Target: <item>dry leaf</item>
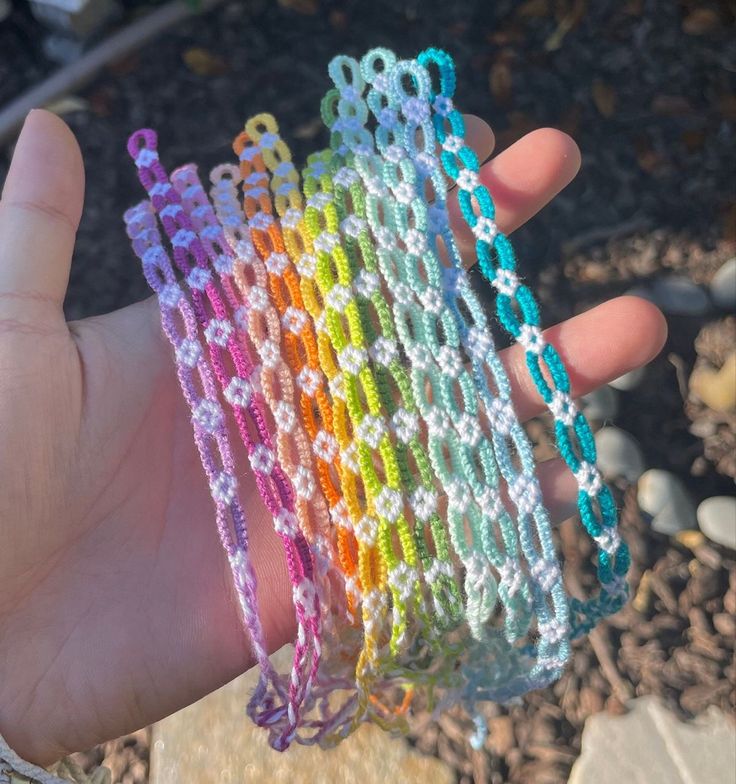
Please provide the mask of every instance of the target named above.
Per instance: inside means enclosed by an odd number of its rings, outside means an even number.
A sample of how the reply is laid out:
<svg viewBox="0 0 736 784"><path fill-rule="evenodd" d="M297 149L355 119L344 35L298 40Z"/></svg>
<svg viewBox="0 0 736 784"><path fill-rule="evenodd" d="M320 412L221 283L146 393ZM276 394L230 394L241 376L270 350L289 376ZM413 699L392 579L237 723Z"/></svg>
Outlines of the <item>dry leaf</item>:
<svg viewBox="0 0 736 784"><path fill-rule="evenodd" d="M691 152L697 151L703 148L708 135L705 129L695 129L691 130L682 131L681 138L687 149Z"/></svg>
<svg viewBox="0 0 736 784"><path fill-rule="evenodd" d="M574 137L578 133L582 112L582 106L577 103L573 103L561 116L559 122L559 128L569 135Z"/></svg>
<svg viewBox="0 0 736 784"><path fill-rule="evenodd" d="M597 109L602 116L609 118L615 113L617 98L616 92L613 87L598 79L595 79L592 85L592 94L593 100Z"/></svg>
<svg viewBox="0 0 736 784"><path fill-rule="evenodd" d="M324 126L321 117L318 116L301 124L295 128L292 134L293 137L299 139L311 139L315 138Z"/></svg>
<svg viewBox="0 0 736 784"><path fill-rule="evenodd" d="M692 107L688 100L682 96L672 95L657 95L652 102L652 111L657 114L667 116L679 116L688 114L692 111Z"/></svg>
<svg viewBox="0 0 736 784"><path fill-rule="evenodd" d="M491 93L500 106L507 106L510 101L512 93L512 74L511 69L507 61L500 59L495 62L491 67L489 74L489 85Z"/></svg>
<svg viewBox="0 0 736 784"><path fill-rule="evenodd" d="M724 118L732 122L736 122L736 94L732 93L724 93L718 97L717 102L718 110Z"/></svg>
<svg viewBox="0 0 736 784"><path fill-rule="evenodd" d="M622 10L624 13L630 16L640 17L642 15L643 11L644 4L643 0L630 0L623 6Z"/></svg>
<svg viewBox="0 0 736 784"><path fill-rule="evenodd" d="M89 110L90 106L88 101L77 96L65 96L48 104L43 108L59 116L63 116L75 112L85 111Z"/></svg>
<svg viewBox="0 0 736 784"><path fill-rule="evenodd" d="M731 245L736 246L736 203L732 203L725 211L723 221L723 236L725 241Z"/></svg>
<svg viewBox="0 0 736 784"><path fill-rule="evenodd" d="M548 16L550 11L549 0L526 0L516 9L517 16L527 18L539 18Z"/></svg>
<svg viewBox="0 0 736 784"><path fill-rule="evenodd" d="M637 161L641 169L649 174L654 173L658 167L662 164L663 160L662 156L653 148L650 139L646 136L641 136L635 139L634 145L636 152Z"/></svg>
<svg viewBox="0 0 736 784"><path fill-rule="evenodd" d="M569 2L566 0L560 0L556 3L555 16L558 21L558 26L554 33L546 40L544 47L547 52L555 51L560 48L565 37L572 29L578 25L585 15L587 8L587 0L572 0Z"/></svg>
<svg viewBox="0 0 736 784"><path fill-rule="evenodd" d="M186 50L182 56L185 64L190 71L199 76L211 77L212 76L219 76L227 73L229 69L227 64L220 56L216 55L201 47L193 47Z"/></svg>
<svg viewBox="0 0 736 784"><path fill-rule="evenodd" d="M710 33L718 29L721 23L719 15L715 10L708 8L696 8L683 21L682 28L685 33L691 35L702 35Z"/></svg>

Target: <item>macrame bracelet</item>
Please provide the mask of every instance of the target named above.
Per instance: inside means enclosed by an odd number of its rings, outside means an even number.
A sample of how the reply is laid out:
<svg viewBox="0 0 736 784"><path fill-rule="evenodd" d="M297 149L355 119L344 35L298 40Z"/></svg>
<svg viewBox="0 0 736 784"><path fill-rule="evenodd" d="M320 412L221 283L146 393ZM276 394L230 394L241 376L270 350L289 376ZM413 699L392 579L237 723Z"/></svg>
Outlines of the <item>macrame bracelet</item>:
<svg viewBox="0 0 736 784"><path fill-rule="evenodd" d="M272 191L277 210L283 215L282 227L285 244L296 268L302 273L301 288L303 299L314 319L317 336L318 355L330 380L334 420L344 458L338 463L340 482L345 498L345 506L334 519L339 533L345 533L350 543L356 541L353 531L357 531L360 572L360 583L364 591L369 593L374 590L371 566L376 553L375 542L377 526L372 516L368 517L359 497L359 468L356 456L356 446L351 436L351 426L340 372L337 368L332 342L326 329L326 318L314 277L317 264L312 243L304 224L301 195L296 185L299 176L283 162L291 158L288 149L280 139L275 121L270 116L259 116L246 123L247 130L264 148L264 158L273 174ZM361 698L354 724L364 719L369 712L374 711L374 720L387 728L398 722L403 725L403 717L412 691L408 689L396 710L388 706L391 683L374 679L378 668L372 668L373 677L367 677L360 663L369 661L376 644L370 630L380 629L371 613L375 613L377 604L370 601L364 606L365 638L364 655L359 662L356 682Z"/></svg>
<svg viewBox="0 0 736 784"><path fill-rule="evenodd" d="M596 543L598 551L598 576L601 583L600 595L586 602L571 599L573 638L586 633L602 618L621 608L627 597L625 577L631 562L628 548L618 535L616 507L609 488L604 484L596 467L597 456L594 438L586 419L572 400L569 377L557 350L541 334L539 309L531 291L516 274L516 259L511 243L494 222L495 208L489 192L478 176L479 163L475 154L464 142L464 119L452 103L456 80L453 60L447 53L437 49L427 49L417 57L420 65L437 70L439 90L429 95L434 113L432 121L442 149L441 158L446 174L457 182L459 203L464 218L476 238L476 251L480 271L496 290L496 314L507 332L524 347L529 373L555 421L555 431L558 449L573 473L579 486L578 506L583 524Z"/></svg>
<svg viewBox="0 0 736 784"><path fill-rule="evenodd" d="M232 263L229 253L214 254L214 245L205 245L193 229L191 220L183 208L179 194L169 182L158 159L155 135L142 130L130 138L129 151L136 163L141 181L172 243L174 258L190 289L194 313L206 340L213 370L236 421L239 434L247 450L260 495L274 519L275 530L283 541L293 590L298 631L294 656L294 668L288 684L288 700L286 706L273 705L272 700L257 692L248 708L255 721L268 725L276 748L289 746L299 722L299 710L318 668L320 654L319 603L313 577L312 557L303 534L298 529L294 512L294 493L287 476L276 460L261 396L252 389L254 365L237 334L229 313L213 281L208 262L224 264ZM219 403L202 412L204 427L217 430L224 426L224 414Z"/></svg>
<svg viewBox="0 0 736 784"><path fill-rule="evenodd" d="M477 704L485 700L509 700L558 678L571 654L571 642L624 603L629 554L617 531L615 505L595 466L595 446L589 426L572 399L569 378L557 351L543 337L539 311L530 289L520 280L512 247L495 222L493 201L480 178L478 159L465 143L463 118L454 107L455 73L450 56L430 48L414 60L399 60L387 49L374 49L359 61L340 55L328 67L335 86L321 104L332 148L310 156L301 177L271 115L253 116L233 144L240 163L214 168L210 203L192 165L176 170L169 181L158 159L152 131L134 133L128 146L150 200L126 213L129 234L161 306L163 328L175 350L179 380L192 412L194 435L215 504L216 520L262 677L247 711L254 721L268 728L273 748L284 749L293 741L333 746L365 720L405 731L407 711L418 691L438 710L459 702L474 714L477 746L485 726ZM529 440L512 405L510 382L494 343L488 318L463 266L447 209L446 176L456 183L462 216L475 237L479 269L495 290L495 313L511 337L524 347L529 372L555 422L556 444L579 484L578 505L583 524L598 546L598 595L568 598ZM284 543L298 629L291 676L277 675L266 656L243 510L220 395L228 401L262 498ZM156 215L165 231L187 292L161 242Z"/></svg>

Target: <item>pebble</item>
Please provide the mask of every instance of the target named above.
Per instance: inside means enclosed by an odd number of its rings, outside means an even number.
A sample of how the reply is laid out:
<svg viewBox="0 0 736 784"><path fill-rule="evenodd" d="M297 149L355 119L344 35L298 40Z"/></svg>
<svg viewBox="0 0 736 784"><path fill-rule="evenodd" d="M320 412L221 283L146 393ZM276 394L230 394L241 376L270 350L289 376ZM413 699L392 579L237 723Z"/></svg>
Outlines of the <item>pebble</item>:
<svg viewBox="0 0 736 784"><path fill-rule="evenodd" d="M610 382L609 386L617 390L624 391L629 391L637 387L643 379L646 369L645 367L639 367L625 374Z"/></svg>
<svg viewBox="0 0 736 784"><path fill-rule="evenodd" d="M609 386L603 386L582 397L582 405L583 411L588 419L600 421L612 420L616 415L618 411L618 392Z"/></svg>
<svg viewBox="0 0 736 784"><path fill-rule="evenodd" d="M710 285L710 289L711 297L716 306L727 311L736 311L736 256L727 261L721 266L712 279Z"/></svg>
<svg viewBox="0 0 736 784"><path fill-rule="evenodd" d="M726 412L736 409L736 353L732 353L728 358L720 370L714 370L704 366L697 368L691 375L689 382L690 389L702 402L715 411Z"/></svg>
<svg viewBox="0 0 736 784"><path fill-rule="evenodd" d="M640 447L636 440L629 434L618 428L609 426L601 429L594 435L598 454L598 465L605 478L612 479L622 477L633 483L637 481L645 469L644 457Z"/></svg>
<svg viewBox="0 0 736 784"><path fill-rule="evenodd" d="M664 535L673 536L682 531L694 529L696 517L694 505L686 488L679 478L667 470L650 469L640 477L637 488L637 500L641 510L652 516L651 526L655 531Z"/></svg>
<svg viewBox="0 0 736 784"><path fill-rule="evenodd" d="M710 539L716 543L736 550L736 497L728 496L715 496L704 500L697 508L697 521L702 532Z"/></svg>
<svg viewBox="0 0 736 784"><path fill-rule="evenodd" d="M655 280L648 284L632 288L627 294L641 297L654 303L666 313L672 315L696 316L704 314L709 310L710 302L707 293L688 278L683 276L670 276Z"/></svg>

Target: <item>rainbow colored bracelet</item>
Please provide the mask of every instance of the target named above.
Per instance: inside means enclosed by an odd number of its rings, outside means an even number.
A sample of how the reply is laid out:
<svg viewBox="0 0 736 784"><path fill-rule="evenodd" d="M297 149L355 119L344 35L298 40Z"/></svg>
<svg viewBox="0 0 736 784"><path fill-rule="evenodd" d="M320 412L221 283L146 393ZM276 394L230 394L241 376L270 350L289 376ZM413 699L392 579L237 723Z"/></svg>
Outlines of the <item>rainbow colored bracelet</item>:
<svg viewBox="0 0 736 784"><path fill-rule="evenodd" d="M615 503L596 468L595 442L573 399L568 374L555 347L545 340L534 295L521 278L512 246L495 221L494 201L480 179L478 158L466 143L463 117L454 106L456 77L451 56L428 48L413 60L401 60L386 49L373 49L360 60L338 55L328 66L334 86L322 99L321 116L330 134L330 148L310 156L301 177L273 117L263 113L250 119L232 145L238 160L213 169L209 199L193 164L165 174L153 131L133 133L128 146L149 199L125 213L129 236L160 306L163 330L174 350L179 382L192 413L193 433L214 503L216 525L228 558L246 632L262 677L247 709L251 719L268 730L271 746L282 751L294 742L330 747L367 721L405 732L414 697L440 710L460 702L475 717L479 741L484 729L479 702L510 700L559 678L571 655L571 642L624 604L629 553L618 533ZM447 207L447 178L456 185L463 220L475 238L478 267L495 291L495 314L511 338L523 347L529 373L553 419L558 449L577 481L580 519L597 546L598 593L587 597L568 596L529 438L514 409L510 383L493 339L489 319L463 265ZM245 447L256 486L281 540L292 586L297 630L291 673L276 673L266 654L256 578L249 552L247 515L227 422Z"/></svg>

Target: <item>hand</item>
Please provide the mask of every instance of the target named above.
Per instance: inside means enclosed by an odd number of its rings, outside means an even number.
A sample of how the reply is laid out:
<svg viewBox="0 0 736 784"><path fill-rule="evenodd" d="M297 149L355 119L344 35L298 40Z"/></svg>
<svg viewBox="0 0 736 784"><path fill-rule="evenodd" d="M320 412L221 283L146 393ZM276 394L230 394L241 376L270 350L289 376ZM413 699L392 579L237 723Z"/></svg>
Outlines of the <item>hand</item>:
<svg viewBox="0 0 736 784"><path fill-rule="evenodd" d="M178 388L170 347L161 332L155 297L105 316L65 323L62 307L83 199L83 169L79 149L67 126L52 114L36 110L29 115L17 145L0 206L0 508L0 731L20 755L41 764L148 724L192 702L236 676L252 664L213 520L213 508L192 438L188 411ZM630 297L614 300L546 331L570 369L575 395L581 395L653 358L666 337L663 318L650 303ZM481 174L497 202L499 224L508 233L530 218L570 182L579 168L579 152L571 138L546 128L530 134L485 165ZM281 547L252 483L244 486L265 629L271 650L292 639L291 593ZM561 520L572 512L576 485L560 460L552 460L539 470L551 516ZM517 347L504 352L519 414L529 418L543 409ZM469 117L469 140L483 159L492 153L493 134L485 122Z"/></svg>

